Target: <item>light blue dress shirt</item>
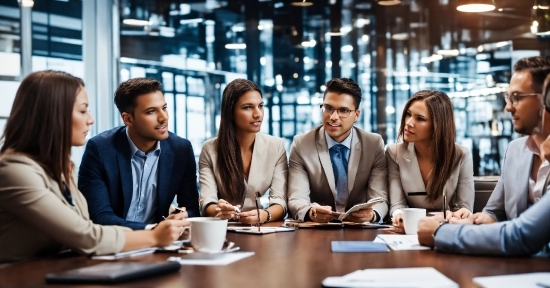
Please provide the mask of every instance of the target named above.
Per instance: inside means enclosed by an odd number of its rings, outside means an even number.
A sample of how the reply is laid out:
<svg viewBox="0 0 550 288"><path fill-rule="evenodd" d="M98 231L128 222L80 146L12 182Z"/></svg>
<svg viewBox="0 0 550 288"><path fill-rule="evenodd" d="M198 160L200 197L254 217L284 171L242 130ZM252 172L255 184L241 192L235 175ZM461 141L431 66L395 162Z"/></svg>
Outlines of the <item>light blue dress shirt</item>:
<svg viewBox="0 0 550 288"><path fill-rule="evenodd" d="M348 148L347 152L345 156L346 160L349 164L349 159L351 151L351 144L354 132L354 129L352 128L350 133L343 141L339 143L329 136L327 132L325 130L325 136L327 145L329 151L334 145L338 144L341 144Z"/></svg>
<svg viewBox="0 0 550 288"><path fill-rule="evenodd" d="M149 224L154 223L157 210L157 195L158 167L159 157L161 152L159 140L154 150L146 154L138 149L129 137L127 128L126 133L132 154L131 163L132 169L133 191L131 203L127 215L126 220L131 221L141 222Z"/></svg>

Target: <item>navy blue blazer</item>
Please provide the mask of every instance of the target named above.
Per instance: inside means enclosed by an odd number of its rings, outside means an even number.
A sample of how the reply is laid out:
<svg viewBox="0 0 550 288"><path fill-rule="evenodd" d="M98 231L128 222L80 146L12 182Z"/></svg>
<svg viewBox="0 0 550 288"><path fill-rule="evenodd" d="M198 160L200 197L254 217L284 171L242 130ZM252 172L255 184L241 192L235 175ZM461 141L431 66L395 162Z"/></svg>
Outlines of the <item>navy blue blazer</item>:
<svg viewBox="0 0 550 288"><path fill-rule="evenodd" d="M117 225L129 227L135 230L144 229L148 223L129 221L125 220L131 203L133 191L131 160L131 152L124 125L101 133L88 141L79 170L78 187L86 198L90 217L94 223L105 225ZM156 222L162 221L162 216L167 216L170 205L175 196L180 207L186 207L190 218L200 216L198 201L198 194L196 176L196 165L192 147L189 141L170 132L166 140L160 141L161 152L158 165L157 208Z"/></svg>

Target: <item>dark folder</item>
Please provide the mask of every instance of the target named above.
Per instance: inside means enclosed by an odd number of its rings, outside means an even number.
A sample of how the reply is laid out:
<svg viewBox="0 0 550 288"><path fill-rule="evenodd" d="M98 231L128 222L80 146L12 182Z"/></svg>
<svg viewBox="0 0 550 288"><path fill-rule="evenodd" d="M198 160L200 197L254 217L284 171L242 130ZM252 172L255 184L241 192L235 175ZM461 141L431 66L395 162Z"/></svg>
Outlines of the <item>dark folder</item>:
<svg viewBox="0 0 550 288"><path fill-rule="evenodd" d="M66 271L58 273L46 274L46 283L116 283L134 280L177 271L181 268L179 262L169 262L110 262Z"/></svg>

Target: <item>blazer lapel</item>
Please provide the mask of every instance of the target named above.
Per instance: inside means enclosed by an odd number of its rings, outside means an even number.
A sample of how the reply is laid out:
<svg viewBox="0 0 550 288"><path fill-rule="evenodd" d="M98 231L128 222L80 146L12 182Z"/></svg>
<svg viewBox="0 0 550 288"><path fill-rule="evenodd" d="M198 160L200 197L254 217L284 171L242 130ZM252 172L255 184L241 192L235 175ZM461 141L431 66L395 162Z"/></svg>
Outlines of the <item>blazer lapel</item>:
<svg viewBox="0 0 550 288"><path fill-rule="evenodd" d="M157 175L157 206L162 208L167 207L171 203L172 199L167 199L166 197L173 194L169 192L171 180L173 168L173 164L174 154L169 145L166 139L160 142L161 151L159 159ZM160 219L163 215L167 215L168 211L164 211L161 209L157 209L157 220L162 220Z"/></svg>
<svg viewBox="0 0 550 288"><path fill-rule="evenodd" d="M120 179L122 187L123 197L124 201L123 218L125 219L127 215L132 199L133 191L133 183L131 161L132 156L125 129L122 129L118 131L117 159L119 171Z"/></svg>
<svg viewBox="0 0 550 288"><path fill-rule="evenodd" d="M518 167L530 167L530 169L525 169L523 173L517 173L517 183L527 183L527 185L518 185L517 187L521 186L521 192L516 194L517 195L516 200L516 211L512 213L518 218L523 210L524 212L527 208L527 200L529 196L529 186L530 176L533 159L536 156L530 150L525 147L522 149L523 155L518 159L522 159L522 163L518 163Z"/></svg>
<svg viewBox="0 0 550 288"><path fill-rule="evenodd" d="M409 187L413 188L413 191L404 191L407 192L427 192L426 187L421 174L417 157L415 152L414 143L409 143L405 145L407 150L402 151L402 159L404 163L399 164L401 170L408 171L411 173L411 180L418 179L415 181L411 181L410 186ZM398 158L400 157L398 154Z"/></svg>
<svg viewBox="0 0 550 288"><path fill-rule="evenodd" d="M352 142L350 146L351 148L348 164L347 170L348 184L348 196L353 189L354 185L359 164L361 162L362 152L361 144L360 142L358 132L354 131L355 132L352 138Z"/></svg>
<svg viewBox="0 0 550 288"><path fill-rule="evenodd" d="M326 141L324 128L321 127L318 131L317 137L317 150L321 164L325 173L326 178L333 195L336 195L335 180L327 144Z"/></svg>
<svg viewBox="0 0 550 288"><path fill-rule="evenodd" d="M265 164L261 162L262 159L266 159L267 148L268 148L266 143L264 143L263 139L260 135L260 133L256 133L253 149L253 153L249 173L247 184L247 198L254 199L255 195L254 194L262 179L262 173L264 170L262 166ZM264 191L259 191L263 196Z"/></svg>

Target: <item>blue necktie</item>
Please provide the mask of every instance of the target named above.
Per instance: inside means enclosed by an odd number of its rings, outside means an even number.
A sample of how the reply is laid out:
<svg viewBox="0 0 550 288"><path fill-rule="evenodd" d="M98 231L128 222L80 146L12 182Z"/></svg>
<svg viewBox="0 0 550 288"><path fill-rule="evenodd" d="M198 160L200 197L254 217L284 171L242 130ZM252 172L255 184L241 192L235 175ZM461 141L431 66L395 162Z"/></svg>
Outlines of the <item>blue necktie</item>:
<svg viewBox="0 0 550 288"><path fill-rule="evenodd" d="M331 159L331 162L336 182L336 204L340 206L345 206L348 195L348 189L347 170L348 162L345 156L347 152L348 148L341 144L337 144L332 146L329 151Z"/></svg>

